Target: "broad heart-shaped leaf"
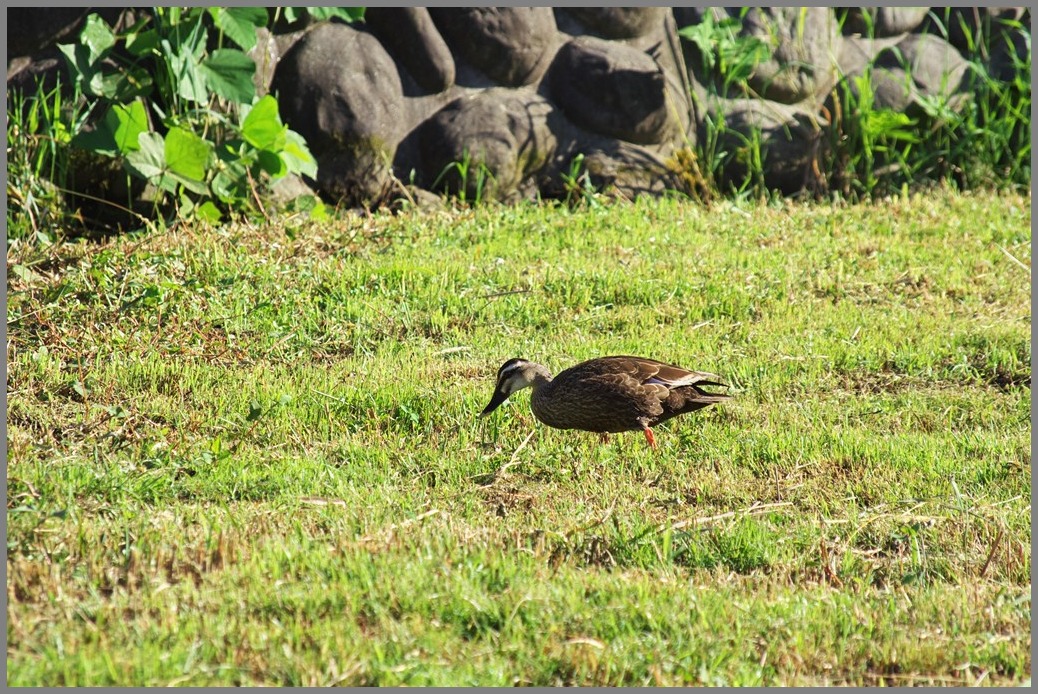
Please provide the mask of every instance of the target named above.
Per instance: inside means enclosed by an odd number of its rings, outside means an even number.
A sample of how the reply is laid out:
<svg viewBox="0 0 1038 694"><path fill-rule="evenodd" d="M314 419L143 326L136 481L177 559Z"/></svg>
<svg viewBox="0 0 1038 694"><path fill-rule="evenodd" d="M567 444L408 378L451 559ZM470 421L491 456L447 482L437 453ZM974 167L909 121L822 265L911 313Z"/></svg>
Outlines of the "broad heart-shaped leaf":
<svg viewBox="0 0 1038 694"><path fill-rule="evenodd" d="M213 148L212 144L189 130L179 127L175 127L170 129L166 136L164 150L166 164L170 172L191 181L204 182L206 175L206 171Z"/></svg>
<svg viewBox="0 0 1038 694"><path fill-rule="evenodd" d="M127 154L124 161L124 167L132 173L145 180L158 184L158 180L166 169L164 150L164 139L160 134L152 132L143 132L138 137L139 148L135 151Z"/></svg>
<svg viewBox="0 0 1038 694"><path fill-rule="evenodd" d="M103 96L115 102L124 103L141 96L145 96L151 92L153 84L151 75L145 70L135 67L132 67L109 74L104 75L101 82L101 91Z"/></svg>
<svg viewBox="0 0 1038 694"><path fill-rule="evenodd" d="M153 29L149 29L142 31L131 30L127 35L125 47L133 56L141 57L150 53L158 47L159 43L159 36L157 31ZM141 25L144 23L140 22L137 24Z"/></svg>
<svg viewBox="0 0 1038 694"><path fill-rule="evenodd" d="M289 129L286 133L287 141L281 152L281 156L290 171L302 174L312 178L316 177L317 169L316 162L311 154L303 137L298 133Z"/></svg>
<svg viewBox="0 0 1038 694"><path fill-rule="evenodd" d="M242 135L247 142L258 149L278 151L285 146L287 126L283 125L279 117L277 100L269 94L263 97L255 104L249 110L242 123Z"/></svg>
<svg viewBox="0 0 1038 694"><path fill-rule="evenodd" d="M90 58L89 48L83 44L59 44L58 48L66 58L70 72L81 89L87 96L102 96L103 78L99 65L95 65Z"/></svg>
<svg viewBox="0 0 1038 694"><path fill-rule="evenodd" d="M200 69L209 87L221 97L239 103L251 103L255 95L255 87L252 80L255 72L255 62L238 49L217 49L201 62Z"/></svg>
<svg viewBox="0 0 1038 694"><path fill-rule="evenodd" d="M278 153L268 150L260 150L258 156L258 164L261 169L273 178L279 178L283 176L287 173L287 166Z"/></svg>
<svg viewBox="0 0 1038 694"><path fill-rule="evenodd" d="M140 149L139 136L148 130L149 125L146 110L141 100L136 100L127 105L114 105L111 112L118 121L114 130L114 138L118 151L125 154Z"/></svg>
<svg viewBox="0 0 1038 694"><path fill-rule="evenodd" d="M134 101L128 105L114 104L94 130L77 134L71 141L74 146L113 157L140 150L139 135L148 130L148 122L145 109L141 101Z"/></svg>
<svg viewBox="0 0 1038 694"><path fill-rule="evenodd" d="M245 166L237 160L226 164L215 175L211 183L212 192L224 203L232 204L245 199L248 193L248 177Z"/></svg>
<svg viewBox="0 0 1038 694"><path fill-rule="evenodd" d="M115 142L113 131L114 127L108 118L113 117L110 110L106 117L90 131L80 131L71 140L71 146L112 157L118 156L118 148Z"/></svg>
<svg viewBox="0 0 1038 694"><path fill-rule="evenodd" d="M211 200L207 200L194 209L194 217L214 224L219 222L222 217L221 212Z"/></svg>
<svg viewBox="0 0 1038 694"><path fill-rule="evenodd" d="M87 18L83 29L80 35L80 40L89 50L90 61L93 63L106 56L109 49L116 44L116 39L108 25L97 14L91 13Z"/></svg>
<svg viewBox="0 0 1038 694"><path fill-rule="evenodd" d="M250 51L257 43L256 28L266 26L268 22L268 14L266 9L262 7L210 7L208 10L217 28L221 31L244 51Z"/></svg>
<svg viewBox="0 0 1038 694"><path fill-rule="evenodd" d="M321 20L337 18L349 23L363 20L365 9L364 7L306 7L307 11L314 19Z"/></svg>

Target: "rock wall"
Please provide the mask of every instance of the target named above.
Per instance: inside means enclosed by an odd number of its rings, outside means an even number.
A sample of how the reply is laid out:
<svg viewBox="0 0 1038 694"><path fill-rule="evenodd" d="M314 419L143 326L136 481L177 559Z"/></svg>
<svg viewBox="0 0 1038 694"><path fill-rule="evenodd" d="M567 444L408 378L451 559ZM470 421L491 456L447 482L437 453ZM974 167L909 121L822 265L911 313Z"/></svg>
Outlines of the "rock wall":
<svg viewBox="0 0 1038 694"><path fill-rule="evenodd" d="M753 8L744 14L733 8L534 8L369 8L362 24L327 22L280 27L264 34L255 50L259 87L278 93L283 120L306 137L320 165L316 188L349 204L378 205L396 196L419 197L425 191L446 189L505 201L562 195L567 177L585 170L594 184L626 197L689 185L679 151L695 144L705 131L706 119L727 124L719 146L737 149L753 129L761 129L765 183L790 194L810 186L813 164L828 141L826 130L835 87L872 70L876 107L921 113L923 100L940 96L957 109L970 97L970 72L960 51L972 27L1006 17L1029 23L1027 8ZM748 76L751 95L719 91L695 43L678 38L679 27L721 22L738 15L741 36L759 38L768 48L767 56ZM1005 27L991 41L990 69L994 71L1030 47L1021 31ZM12 36L19 21L39 33L38 10L11 9ZM25 67L8 49L9 85ZM68 34L75 9L55 29ZM582 170L573 168L576 155L582 155ZM739 175L737 160L728 175ZM15 51L29 52L20 40Z"/></svg>
<svg viewBox="0 0 1038 694"><path fill-rule="evenodd" d="M304 32L278 63L270 88L279 94L284 119L314 144L320 158L319 188L361 202L379 201L399 192L402 181L424 189L442 188L504 200L556 195L575 155L580 154L596 185L612 185L627 195L662 191L668 184L667 156L695 138L694 108L673 14L661 8L550 9L541 8L368 8L364 25L322 24Z"/></svg>

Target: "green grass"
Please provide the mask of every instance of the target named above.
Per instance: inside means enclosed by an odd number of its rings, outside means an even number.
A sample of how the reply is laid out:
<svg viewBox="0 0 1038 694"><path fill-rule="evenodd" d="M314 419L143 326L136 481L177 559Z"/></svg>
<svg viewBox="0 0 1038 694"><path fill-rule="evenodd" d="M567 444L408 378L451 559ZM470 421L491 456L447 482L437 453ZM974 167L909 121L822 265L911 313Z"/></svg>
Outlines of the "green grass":
<svg viewBox="0 0 1038 694"><path fill-rule="evenodd" d="M904 684L1020 684L1030 679L1030 198L939 192L870 206L697 206L662 200L576 211L534 206L350 219L323 226L174 230L158 235L48 246L14 243L8 258L8 685ZM631 352L721 374L733 385L734 401L659 426L657 455L636 431L601 445L594 434L549 430L533 421L524 392L486 420L477 420L502 361L520 355L559 369L586 357Z"/></svg>

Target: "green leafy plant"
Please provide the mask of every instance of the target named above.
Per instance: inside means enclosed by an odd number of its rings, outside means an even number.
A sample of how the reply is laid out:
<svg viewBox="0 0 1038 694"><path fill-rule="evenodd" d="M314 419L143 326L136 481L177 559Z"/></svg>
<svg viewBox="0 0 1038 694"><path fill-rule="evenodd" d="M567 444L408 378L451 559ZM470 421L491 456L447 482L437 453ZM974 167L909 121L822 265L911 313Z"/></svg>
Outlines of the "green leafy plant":
<svg viewBox="0 0 1038 694"><path fill-rule="evenodd" d="M339 19L349 23L363 20L365 8L361 7L286 7L277 8L276 12L280 12L290 24L308 16L315 20Z"/></svg>
<svg viewBox="0 0 1038 694"><path fill-rule="evenodd" d="M262 208L258 192L263 183L291 173L315 176L317 166L302 137L281 122L274 96L257 97L253 81L255 63L244 53L256 45L256 28L266 26L269 18L265 8L247 7L175 8L159 7L143 13L127 30L116 34L97 14L89 15L76 43L60 46L76 86L86 98L93 127L79 130L71 140L73 146L104 156L120 158L127 173L152 185L156 191L155 203L175 202L181 213L217 222L228 211L243 212Z"/></svg>

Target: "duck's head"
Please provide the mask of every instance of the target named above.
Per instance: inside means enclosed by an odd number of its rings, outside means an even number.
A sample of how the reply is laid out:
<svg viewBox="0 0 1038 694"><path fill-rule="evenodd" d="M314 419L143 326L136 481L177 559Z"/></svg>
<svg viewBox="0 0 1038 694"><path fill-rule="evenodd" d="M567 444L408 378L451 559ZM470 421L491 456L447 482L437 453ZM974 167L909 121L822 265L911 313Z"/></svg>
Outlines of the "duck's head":
<svg viewBox="0 0 1038 694"><path fill-rule="evenodd" d="M498 371L495 390L490 402L478 416L483 417L488 415L508 399L511 394L540 382L547 382L551 378L544 366L523 359L515 358L505 362Z"/></svg>

